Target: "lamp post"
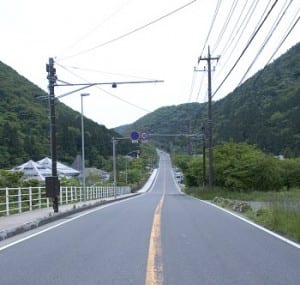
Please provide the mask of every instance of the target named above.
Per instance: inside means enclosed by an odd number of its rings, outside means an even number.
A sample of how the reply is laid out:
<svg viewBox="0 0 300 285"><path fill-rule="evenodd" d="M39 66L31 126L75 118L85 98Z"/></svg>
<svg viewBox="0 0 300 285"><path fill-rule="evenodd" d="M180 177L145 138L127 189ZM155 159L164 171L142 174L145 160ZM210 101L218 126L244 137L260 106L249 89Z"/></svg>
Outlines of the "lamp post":
<svg viewBox="0 0 300 285"><path fill-rule="evenodd" d="M87 198L86 192L85 169L85 154L84 137L84 124L83 107L83 97L87 96L90 94L88 93L82 93L81 96L81 125L82 149L82 185L83 189L84 199L85 201Z"/></svg>

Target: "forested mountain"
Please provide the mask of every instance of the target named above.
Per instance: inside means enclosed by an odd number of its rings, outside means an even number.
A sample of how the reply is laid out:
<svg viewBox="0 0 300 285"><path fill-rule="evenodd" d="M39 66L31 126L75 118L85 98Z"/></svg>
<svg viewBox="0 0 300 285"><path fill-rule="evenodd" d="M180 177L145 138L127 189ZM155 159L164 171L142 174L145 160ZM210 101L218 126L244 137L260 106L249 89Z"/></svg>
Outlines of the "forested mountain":
<svg viewBox="0 0 300 285"><path fill-rule="evenodd" d="M20 75L11 68L0 61L0 169L13 167L30 159L37 160L50 155L49 123L49 103L45 92ZM81 154L81 118L80 114L58 101L56 105L57 127L57 157L60 162L72 163L77 154ZM112 156L112 136L120 136L115 131L109 130L103 126L85 118L85 156L87 166L96 166L101 167L101 162L104 157ZM118 149L125 152L128 147L127 143L121 143Z"/></svg>
<svg viewBox="0 0 300 285"><path fill-rule="evenodd" d="M245 142L256 145L262 150L276 155L281 154L289 157L300 156L300 44L297 44L286 53L257 73L251 78L224 98L213 103L213 129L214 145L224 141ZM207 127L207 104L190 103L177 106L163 107L143 117L130 126L115 129L127 134L131 130L146 130L152 133L173 134L188 133L200 133L203 127ZM167 147L178 145L183 149L199 152L200 148L199 144L185 138L175 137L161 138L153 136L152 140L158 140Z"/></svg>

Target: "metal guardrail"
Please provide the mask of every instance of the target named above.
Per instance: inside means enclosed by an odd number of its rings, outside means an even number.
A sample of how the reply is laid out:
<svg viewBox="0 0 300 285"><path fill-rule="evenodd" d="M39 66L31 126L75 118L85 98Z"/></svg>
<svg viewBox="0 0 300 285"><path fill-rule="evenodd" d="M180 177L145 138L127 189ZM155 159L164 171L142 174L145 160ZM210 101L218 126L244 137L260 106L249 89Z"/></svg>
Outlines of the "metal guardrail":
<svg viewBox="0 0 300 285"><path fill-rule="evenodd" d="M20 213L48 207L50 207L51 203L50 199L46 197L46 190L44 186L42 187L30 187L0 188L0 216L8 216L12 214ZM131 188L128 186L105 186L101 187L97 186L86 187L84 192L82 187L68 186L69 187L60 186L60 205L70 204L84 201L85 200L90 200L105 199L131 193Z"/></svg>

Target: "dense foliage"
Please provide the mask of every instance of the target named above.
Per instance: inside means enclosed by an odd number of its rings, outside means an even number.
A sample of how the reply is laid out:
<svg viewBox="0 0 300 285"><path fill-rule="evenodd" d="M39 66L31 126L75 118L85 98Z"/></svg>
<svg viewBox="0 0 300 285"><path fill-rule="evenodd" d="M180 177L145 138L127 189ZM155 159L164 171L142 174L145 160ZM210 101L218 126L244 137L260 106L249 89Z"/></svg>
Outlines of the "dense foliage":
<svg viewBox="0 0 300 285"><path fill-rule="evenodd" d="M42 90L21 76L15 71L0 61L0 164L0 168L11 168L30 159L37 160L50 155L49 120L49 104L47 98L47 94ZM77 154L81 154L81 128L80 113L74 111L58 101L56 105L57 127L57 156L59 161L71 164L74 160ZM88 119L85 119L85 151L86 165L100 168L104 165L107 158L112 155L112 136L119 137L120 135L113 131ZM130 142L123 142L119 144L119 151L125 153L130 149Z"/></svg>
<svg viewBox="0 0 300 285"><path fill-rule="evenodd" d="M300 43L259 72L223 99L213 103L213 140L216 145L225 141L244 142L258 146L262 151L276 155L282 154L286 157L295 157L300 156ZM146 130L154 134L197 134L202 133L202 128L207 129L207 104L189 103L177 106L163 107L141 118L132 125L123 126L115 130L125 133L133 129ZM154 135L152 139L156 141L158 146L171 152L180 150L192 154L201 153L201 143L199 139L193 140L184 136L178 137L159 137Z"/></svg>
<svg viewBox="0 0 300 285"><path fill-rule="evenodd" d="M300 159L290 159L280 160L264 153L254 146L243 143L235 143L231 142L216 146L214 153L214 186L221 187L233 191L262 191L279 190L283 188L300 187ZM203 176L202 157L198 156L176 155L173 158L173 163L183 171L185 179L185 184L189 187L198 187L203 185ZM208 179L208 167L206 163L206 183Z"/></svg>

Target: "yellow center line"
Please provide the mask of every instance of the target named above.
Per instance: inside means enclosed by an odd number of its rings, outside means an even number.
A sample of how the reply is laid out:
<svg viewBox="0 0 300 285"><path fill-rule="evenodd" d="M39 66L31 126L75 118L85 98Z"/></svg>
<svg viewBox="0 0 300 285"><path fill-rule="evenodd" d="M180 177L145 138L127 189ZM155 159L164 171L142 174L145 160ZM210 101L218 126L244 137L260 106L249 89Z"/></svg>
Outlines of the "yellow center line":
<svg viewBox="0 0 300 285"><path fill-rule="evenodd" d="M164 185L163 194L155 210L152 227L150 238L148 254L147 267L146 277L145 284L148 285L163 285L163 268L162 257L161 234L161 218L162 208L164 200L166 187L166 180L164 175Z"/></svg>

